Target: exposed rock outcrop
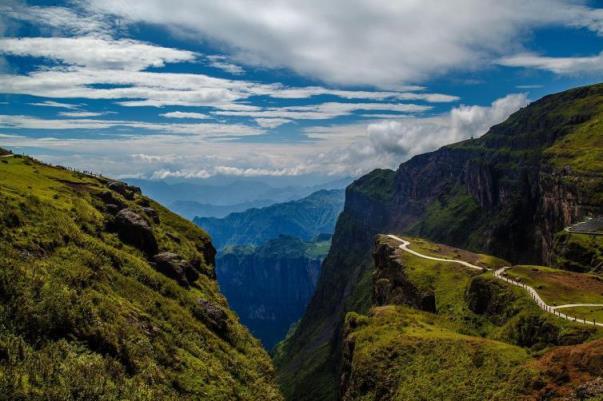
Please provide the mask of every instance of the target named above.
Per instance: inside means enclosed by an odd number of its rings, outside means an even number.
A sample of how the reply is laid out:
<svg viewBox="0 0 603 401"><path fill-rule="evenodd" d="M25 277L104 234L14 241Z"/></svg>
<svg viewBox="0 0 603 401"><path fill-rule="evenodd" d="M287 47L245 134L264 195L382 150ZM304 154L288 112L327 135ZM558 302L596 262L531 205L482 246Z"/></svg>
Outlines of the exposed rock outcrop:
<svg viewBox="0 0 603 401"><path fill-rule="evenodd" d="M392 244L389 238L382 236L377 236L375 243L375 250L373 254L375 267L373 274L373 303L377 306L389 304L409 305L415 308L435 313L436 311L436 300L433 291L425 290L421 290L410 281L406 275L404 265L401 263L396 244Z"/></svg>
<svg viewBox="0 0 603 401"><path fill-rule="evenodd" d="M159 215L156 210L151 207L143 207L142 210L155 224L159 224L160 222Z"/></svg>
<svg viewBox="0 0 603 401"><path fill-rule="evenodd" d="M336 391L339 375L334 374L322 391L310 394L302 384L341 368L342 319L348 311L366 311L371 301L362 295L370 292L368 276L372 273L370 250L374 236L379 233L406 233L468 250L491 254L514 263L547 264L552 259L555 233L588 215L603 215L603 175L592 166L594 158L584 161L584 169L565 167L563 162L574 163L581 149L600 133L595 131L590 137L575 135L581 127L600 118L600 104L603 97L603 85L595 85L548 96L515 113L505 122L493 127L482 137L447 146L433 152L416 156L399 166L398 171L376 170L357 180L346 189L346 202L337 224L330 253L326 258L316 292L295 334L290 340L279 371L281 382L287 385L290 399L303 400L329 399ZM387 296L390 284L383 282L380 297ZM329 357L323 357L325 347L329 350ZM561 150L552 148L559 144L564 145ZM305 369L299 375L299 365Z"/></svg>
<svg viewBox="0 0 603 401"><path fill-rule="evenodd" d="M512 304L516 298L511 288L493 278L489 278L481 276L475 276L471 281L466 291L465 298L467 302L468 308L476 314L485 315L496 324L502 324L510 317L516 314L518 310L513 309Z"/></svg>
<svg viewBox="0 0 603 401"><path fill-rule="evenodd" d="M108 184L108 187L112 190L118 193L128 200L133 200L136 195L141 195L141 191L139 187L132 186L120 181L113 181Z"/></svg>
<svg viewBox="0 0 603 401"><path fill-rule="evenodd" d="M226 338L228 334L228 316L221 306L213 302L201 299L197 299L197 306L194 310L195 317L196 317L203 322L213 331L221 337Z"/></svg>
<svg viewBox="0 0 603 401"><path fill-rule="evenodd" d="M198 260L197 263L184 260L181 256L171 252L163 252L154 256L153 260L158 271L167 276L177 281L183 287L187 288L198 279L200 273Z"/></svg>
<svg viewBox="0 0 603 401"><path fill-rule="evenodd" d="M157 241L150 225L145 218L130 208L119 210L111 226L118 234L121 240L139 249L148 255L153 255L157 253L158 247Z"/></svg>

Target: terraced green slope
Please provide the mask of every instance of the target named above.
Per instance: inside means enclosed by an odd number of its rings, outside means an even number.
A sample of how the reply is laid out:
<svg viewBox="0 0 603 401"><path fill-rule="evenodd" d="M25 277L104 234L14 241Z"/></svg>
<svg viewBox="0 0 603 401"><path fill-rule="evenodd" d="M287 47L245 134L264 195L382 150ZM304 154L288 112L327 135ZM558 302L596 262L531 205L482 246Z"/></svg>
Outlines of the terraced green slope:
<svg viewBox="0 0 603 401"><path fill-rule="evenodd" d="M214 273L214 250L207 235L191 223L177 216L125 184L45 165L27 157L9 156L0 159L0 399L69 401L74 400L280 400L281 396L274 385L271 362L259 344L238 321L219 292Z"/></svg>

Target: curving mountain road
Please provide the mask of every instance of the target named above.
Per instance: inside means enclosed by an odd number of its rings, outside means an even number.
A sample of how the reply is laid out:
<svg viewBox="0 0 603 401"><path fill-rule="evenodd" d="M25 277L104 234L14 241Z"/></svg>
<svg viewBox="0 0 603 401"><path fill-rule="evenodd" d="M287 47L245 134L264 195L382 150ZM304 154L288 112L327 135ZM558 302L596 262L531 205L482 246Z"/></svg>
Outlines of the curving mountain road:
<svg viewBox="0 0 603 401"><path fill-rule="evenodd" d="M498 279L506 282L512 285L520 287L526 290L539 307L544 311L566 320L582 324L603 327L603 323L599 323L595 321L588 321L584 319L580 319L557 311L557 309L584 306L603 306L603 304L570 304L553 307L545 303L534 288L504 276L504 272L512 267L504 267L494 271L494 276ZM432 260L459 264L469 268L482 271L487 270L492 270L482 267L460 260L434 257L422 254L408 248L410 242L389 233L388 237L400 242L399 248L404 251L422 258Z"/></svg>

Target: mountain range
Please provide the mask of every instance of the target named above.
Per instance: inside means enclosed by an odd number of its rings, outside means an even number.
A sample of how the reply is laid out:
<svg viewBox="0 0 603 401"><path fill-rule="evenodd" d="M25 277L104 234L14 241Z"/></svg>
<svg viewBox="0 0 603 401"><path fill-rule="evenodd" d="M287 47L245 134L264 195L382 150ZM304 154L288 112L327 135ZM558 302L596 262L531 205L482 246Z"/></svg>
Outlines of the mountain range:
<svg viewBox="0 0 603 401"><path fill-rule="evenodd" d="M344 189L304 192L305 198L289 202L288 195L264 197L273 189L247 182L204 185L144 183L162 199L153 200L134 185L45 163L0 149L0 399L44 401L193 400L383 401L460 400L596 401L603 399L603 232L599 224L603 215L603 83L552 94L524 107L480 137L445 146L402 163L397 170L375 169ZM282 197L286 202L217 218L197 218L194 224L161 205L180 200L226 205ZM272 350L272 359L244 323L269 346L288 333Z"/></svg>
<svg viewBox="0 0 603 401"><path fill-rule="evenodd" d="M193 222L209 232L215 245L219 249L229 245L258 245L282 235L292 236L305 241L311 240L320 234L325 233L329 234L333 232L336 220L343 206L344 200L344 190L321 190L299 200L276 204L264 208L252 209L238 213L233 213L221 219L196 217Z"/></svg>
<svg viewBox="0 0 603 401"><path fill-rule="evenodd" d="M224 217L231 213L244 211L251 208L264 207L276 203L280 203L299 199L321 190L344 189L353 179L344 177L315 185L301 186L280 185L276 186L266 182L251 179L225 180L212 179L181 182L161 181L131 178L126 180L131 184L138 186L149 196L185 217L191 219L197 216L202 217Z"/></svg>
<svg viewBox="0 0 603 401"><path fill-rule="evenodd" d="M343 380L352 380L345 374L350 362L346 357L346 325L356 326L349 313L373 314L367 321L376 325L367 340L378 345L392 335L378 328L390 317L381 319L372 295L376 268L372 255L375 235L386 233L417 236L480 253L488 253L507 260L509 264L543 264L567 270L601 273L603 237L585 237L569 233L563 228L591 216L603 216L603 85L594 85L544 97L510 116L505 122L493 127L482 137L447 146L433 152L417 156L399 166L398 171L376 170L358 179L347 188L344 209L338 219L330 251L324 262L316 291L299 325L279 348L275 361L281 386L288 400L335 400L346 391L340 387ZM379 381L368 365L361 370L351 370L356 380L362 380L368 394ZM345 399L390 399L396 393L395 382L380 384L379 396L346 395ZM468 324L479 316L469 314L451 328L455 332L477 334L475 342L487 333L485 329L469 330ZM426 348L415 351L410 357L430 363L443 356ZM501 327L519 311L502 312L494 318L501 320L494 324ZM594 376L602 373L600 362L593 371L572 365L571 370ZM576 390L579 380L568 373L560 383ZM458 322L458 313L439 313L433 319ZM442 399L435 391L404 399ZM466 380L472 374L455 365L457 380ZM533 339L524 343L506 338L507 343L530 348ZM386 358L375 362L398 367L395 361ZM447 304L446 308L467 308L466 303ZM484 399L476 387L472 396L464 399ZM434 292L447 291L432 283ZM430 320L427 325L449 325ZM394 314L392 321L408 319ZM544 341L544 345L553 346L560 342ZM419 278L427 284L435 278ZM525 328L537 333L539 328Z"/></svg>

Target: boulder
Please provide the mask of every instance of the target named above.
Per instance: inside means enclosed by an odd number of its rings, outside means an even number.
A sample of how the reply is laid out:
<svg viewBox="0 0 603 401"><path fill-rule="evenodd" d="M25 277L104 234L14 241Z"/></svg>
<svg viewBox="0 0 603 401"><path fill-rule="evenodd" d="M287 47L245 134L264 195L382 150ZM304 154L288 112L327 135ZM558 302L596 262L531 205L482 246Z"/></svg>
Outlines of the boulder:
<svg viewBox="0 0 603 401"><path fill-rule="evenodd" d="M154 208L150 207L143 207L142 209L143 211L154 223L159 224L160 222L159 216L157 212Z"/></svg>
<svg viewBox="0 0 603 401"><path fill-rule="evenodd" d="M113 224L113 228L118 234L122 241L139 249L149 255L157 253L158 248L157 241L149 224L141 215L130 209L126 208L119 211L115 217Z"/></svg>
<svg viewBox="0 0 603 401"><path fill-rule="evenodd" d="M199 278L199 272L194 263L194 262L187 261L179 255L171 252L163 252L154 256L153 259L156 269L163 274L177 281L179 285L187 288Z"/></svg>
<svg viewBox="0 0 603 401"><path fill-rule="evenodd" d="M213 302L201 299L197 299L197 307L194 311L194 315L205 324L213 331L220 336L224 338L228 333L228 316L221 306Z"/></svg>
<svg viewBox="0 0 603 401"><path fill-rule="evenodd" d="M114 181L108 184L108 188L118 193L128 200L133 200L137 194L140 195L141 191L139 187L132 186L120 181Z"/></svg>

